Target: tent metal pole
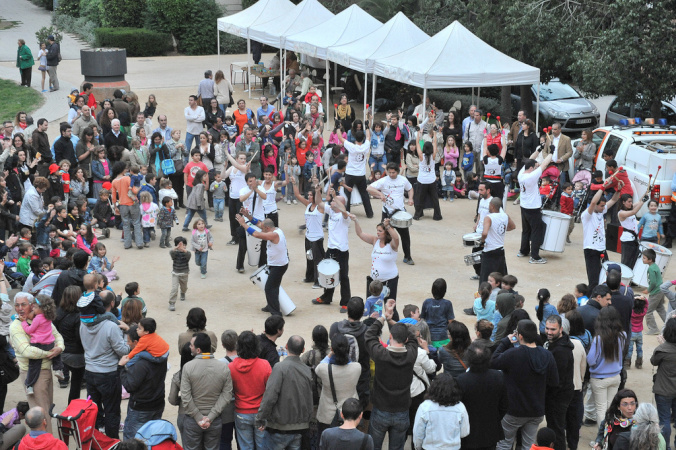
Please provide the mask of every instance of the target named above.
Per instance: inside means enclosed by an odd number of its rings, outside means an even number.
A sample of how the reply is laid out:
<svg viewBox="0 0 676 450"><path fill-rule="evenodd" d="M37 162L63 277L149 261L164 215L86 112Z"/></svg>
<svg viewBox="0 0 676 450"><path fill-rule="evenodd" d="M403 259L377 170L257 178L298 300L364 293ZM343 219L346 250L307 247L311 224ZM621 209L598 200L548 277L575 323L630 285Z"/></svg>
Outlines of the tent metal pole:
<svg viewBox="0 0 676 450"><path fill-rule="evenodd" d="M221 68L220 61L220 29L219 31L217 27L217 46L218 62L218 66L219 70Z"/></svg>
<svg viewBox="0 0 676 450"><path fill-rule="evenodd" d="M418 119L418 125L419 125L425 120L426 114L426 106L427 92L427 88L425 87L424 89L422 106L423 106L422 112L422 117Z"/></svg>
<svg viewBox="0 0 676 450"><path fill-rule="evenodd" d="M324 113L325 121L328 116L329 106L329 94L330 90L329 83L330 85L329 75L330 77L329 68L329 60L325 58L326 74L326 92L324 93L324 97L326 101L326 106L324 110Z"/></svg>
<svg viewBox="0 0 676 450"><path fill-rule="evenodd" d="M336 87L338 86L337 73L338 75L337 67L338 67L336 62L334 62L334 87Z"/></svg>
<svg viewBox="0 0 676 450"><path fill-rule="evenodd" d="M251 97L251 86L250 67L249 60L251 57L250 39L247 31L247 73L246 73L248 84L248 95L250 99Z"/></svg>
<svg viewBox="0 0 676 450"><path fill-rule="evenodd" d="M377 75L374 73L372 76L372 97L370 106L374 112L375 109L375 101L376 87Z"/></svg>
<svg viewBox="0 0 676 450"><path fill-rule="evenodd" d="M281 43L280 46L280 56L282 60L280 78L280 91L284 90L284 87L286 83L286 50L282 48ZM282 108L281 101L278 107L278 111L281 111L281 106ZM281 99L285 96L281 95Z"/></svg>
<svg viewBox="0 0 676 450"><path fill-rule="evenodd" d="M539 80L538 82L537 94L536 105L536 134L539 130L539 115L540 95L540 90L541 84Z"/></svg>
<svg viewBox="0 0 676 450"><path fill-rule="evenodd" d="M480 87L478 87L477 100L477 109L480 109L480 104L479 106L480 100Z"/></svg>
<svg viewBox="0 0 676 450"><path fill-rule="evenodd" d="M366 119L366 115L367 113L366 108L368 92L367 86L368 80L368 74L366 71L364 74L364 87L363 91L364 95L363 106L364 110L363 111L363 122L365 123Z"/></svg>

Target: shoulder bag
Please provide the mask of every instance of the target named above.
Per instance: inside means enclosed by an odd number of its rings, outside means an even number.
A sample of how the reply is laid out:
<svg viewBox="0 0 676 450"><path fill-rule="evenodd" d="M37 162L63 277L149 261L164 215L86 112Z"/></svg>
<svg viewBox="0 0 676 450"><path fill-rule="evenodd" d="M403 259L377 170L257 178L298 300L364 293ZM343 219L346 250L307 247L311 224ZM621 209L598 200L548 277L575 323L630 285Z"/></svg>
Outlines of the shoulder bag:
<svg viewBox="0 0 676 450"><path fill-rule="evenodd" d="M334 364L329 363L328 371L330 384L332 395L334 405L336 409L335 412L334 417L329 427L337 427L341 426L344 422L341 416L340 409L338 405L336 392L333 378L332 373L332 365Z"/></svg>

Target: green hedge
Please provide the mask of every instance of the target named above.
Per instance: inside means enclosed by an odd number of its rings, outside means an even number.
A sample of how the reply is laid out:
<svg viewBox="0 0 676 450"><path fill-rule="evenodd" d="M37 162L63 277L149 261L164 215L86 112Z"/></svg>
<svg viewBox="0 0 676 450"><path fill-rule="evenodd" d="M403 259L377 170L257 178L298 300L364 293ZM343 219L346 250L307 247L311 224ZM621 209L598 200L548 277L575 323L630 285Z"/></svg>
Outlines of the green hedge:
<svg viewBox="0 0 676 450"><path fill-rule="evenodd" d="M164 55L170 48L170 35L139 28L96 28L95 31L97 45L101 47L110 47L125 48L127 51L127 56L133 57L146 56L157 56Z"/></svg>

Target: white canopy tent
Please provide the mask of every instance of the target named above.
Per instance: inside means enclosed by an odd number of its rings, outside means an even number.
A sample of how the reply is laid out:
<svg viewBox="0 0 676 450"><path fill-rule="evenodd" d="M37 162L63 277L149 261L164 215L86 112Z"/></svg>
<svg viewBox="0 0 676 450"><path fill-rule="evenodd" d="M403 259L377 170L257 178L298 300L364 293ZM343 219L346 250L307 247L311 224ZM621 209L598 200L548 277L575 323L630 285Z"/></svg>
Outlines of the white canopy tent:
<svg viewBox="0 0 676 450"><path fill-rule="evenodd" d="M374 74L424 89L423 105L426 101L427 89L440 88L457 88L538 84L537 107L539 112L539 102L540 70L503 54L477 37L456 20L453 23L423 43L391 56L376 59Z"/></svg>
<svg viewBox="0 0 676 450"><path fill-rule="evenodd" d="M421 30L402 13L399 12L381 27L369 34L347 44L329 48L327 58L342 65L365 73L364 89L366 89L368 74L373 73L377 58L385 58L399 53L424 42L431 38ZM372 96L371 105L375 103L375 92L376 80L375 74L372 83ZM364 100L364 114L366 114L366 102L367 96L365 91Z"/></svg>
<svg viewBox="0 0 676 450"><path fill-rule="evenodd" d="M327 58L328 48L342 45L361 39L372 31L381 27L383 24L368 14L355 4L328 20L313 27L287 37L284 48L314 57L326 60L326 91L324 95L326 102L325 113L328 117L329 81L329 63Z"/></svg>
<svg viewBox="0 0 676 450"><path fill-rule="evenodd" d="M247 39L247 77L249 80L249 94L251 91L251 84L249 75L250 69L249 59L251 55L249 29L256 25L271 21L286 12L293 9L296 6L288 0L260 0L248 8L238 13L217 19L217 23L218 63L220 68L220 33L221 31L236 35Z"/></svg>

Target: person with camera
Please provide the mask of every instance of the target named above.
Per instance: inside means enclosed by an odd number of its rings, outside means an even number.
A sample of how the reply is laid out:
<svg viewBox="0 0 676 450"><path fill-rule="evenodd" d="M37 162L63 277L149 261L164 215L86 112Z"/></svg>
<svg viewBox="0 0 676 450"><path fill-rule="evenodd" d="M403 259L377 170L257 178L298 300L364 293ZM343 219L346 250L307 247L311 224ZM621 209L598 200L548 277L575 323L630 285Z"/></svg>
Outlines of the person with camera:
<svg viewBox="0 0 676 450"><path fill-rule="evenodd" d="M386 116L387 124L384 131L385 141L385 151L388 162L395 162L399 167L402 157L402 152L405 142L409 140L409 131L403 119L403 112L400 108L395 115L389 112Z"/></svg>

